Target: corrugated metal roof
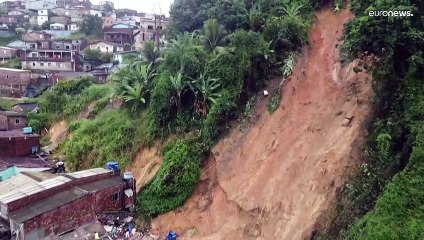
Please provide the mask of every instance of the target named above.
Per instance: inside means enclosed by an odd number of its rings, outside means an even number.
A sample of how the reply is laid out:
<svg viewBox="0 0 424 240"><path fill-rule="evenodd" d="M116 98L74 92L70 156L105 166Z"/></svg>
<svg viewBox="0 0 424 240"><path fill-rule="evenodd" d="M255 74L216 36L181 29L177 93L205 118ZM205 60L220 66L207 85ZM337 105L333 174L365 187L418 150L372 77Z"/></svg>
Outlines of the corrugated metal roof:
<svg viewBox="0 0 424 240"><path fill-rule="evenodd" d="M64 191L63 191L52 196L20 209L10 213L9 218L18 223L23 223L28 220L40 215L51 211L57 208L74 201L90 193L96 192L103 189L108 188L122 184L123 181L121 177L117 176L87 184Z"/></svg>
<svg viewBox="0 0 424 240"><path fill-rule="evenodd" d="M107 173L111 171L103 168L93 168L95 169L90 169L77 172L73 172L65 175L70 176L74 178L82 178L96 175L101 174Z"/></svg>
<svg viewBox="0 0 424 240"><path fill-rule="evenodd" d="M66 183L67 182L72 181L71 179L64 176L57 176L57 177L40 182L38 182L27 184L22 185L19 187L9 192L3 193L5 194L0 195L0 202L6 204L20 199L43 191Z"/></svg>
<svg viewBox="0 0 424 240"><path fill-rule="evenodd" d="M17 175L4 181L0 182L0 192L2 193L6 193L25 185L37 183L38 182L34 179L30 177L23 174L19 174Z"/></svg>
<svg viewBox="0 0 424 240"><path fill-rule="evenodd" d="M110 172L111 171L103 168L97 168L93 169L85 170L82 171L70 173L62 175L49 179L39 182L31 182L23 183L13 190L8 192L4 192L0 191L0 202L4 203L6 204L20 199L43 191L49 189L62 185L68 182L72 181L72 179L78 179L93 176Z"/></svg>

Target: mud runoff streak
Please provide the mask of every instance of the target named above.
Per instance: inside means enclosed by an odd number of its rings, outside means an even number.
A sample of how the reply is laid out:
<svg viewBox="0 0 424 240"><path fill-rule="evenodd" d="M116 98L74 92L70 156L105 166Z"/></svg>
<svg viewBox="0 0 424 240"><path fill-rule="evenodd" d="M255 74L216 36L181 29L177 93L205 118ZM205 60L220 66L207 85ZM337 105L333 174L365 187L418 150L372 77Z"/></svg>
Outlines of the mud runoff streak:
<svg viewBox="0 0 424 240"><path fill-rule="evenodd" d="M310 32L310 45L304 48L295 68L292 80L284 86L280 108L271 115L266 110L267 99L263 99L255 106L252 116L258 116L248 128L237 127L214 148L212 157L204 168L202 176L194 194L180 209L154 219L152 229L162 236L171 229L176 230L182 236L195 235L192 239L308 239L320 214L331 206L337 187L342 185L347 169L359 162L359 151L364 141L364 126L370 112L372 92L368 76L364 73L355 73L352 69L356 62L341 68L339 52L335 45L340 45L339 39L343 31L343 24L353 16L346 10L335 13L328 10L317 13L317 19ZM353 116L355 116L348 126L345 119ZM274 79L278 82L282 79Z"/></svg>

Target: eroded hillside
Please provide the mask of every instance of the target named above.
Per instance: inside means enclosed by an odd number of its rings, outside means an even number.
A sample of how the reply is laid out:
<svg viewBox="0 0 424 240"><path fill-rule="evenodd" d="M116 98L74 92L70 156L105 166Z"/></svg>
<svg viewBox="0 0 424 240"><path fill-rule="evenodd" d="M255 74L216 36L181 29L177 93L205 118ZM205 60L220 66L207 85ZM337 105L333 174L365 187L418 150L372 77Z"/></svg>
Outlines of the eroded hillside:
<svg viewBox="0 0 424 240"><path fill-rule="evenodd" d="M320 214L329 207L335 197L336 189L342 184L348 168L359 163L359 151L364 141L365 125L370 113L372 92L370 78L364 73L355 73L353 67L358 63L352 63L342 68L338 47L344 24L353 16L346 9L337 13L327 10L317 12L317 18L310 32L310 44L304 48L295 68L293 75L284 88L279 109L271 115L266 111L266 99L262 98L253 109L253 120L248 128L241 126L233 129L228 136L222 139L213 150L213 155L204 168L202 176L194 194L183 207L153 220L153 229L162 234L172 228L182 235L192 235L198 239L308 239ZM274 85L281 79L275 79Z"/></svg>

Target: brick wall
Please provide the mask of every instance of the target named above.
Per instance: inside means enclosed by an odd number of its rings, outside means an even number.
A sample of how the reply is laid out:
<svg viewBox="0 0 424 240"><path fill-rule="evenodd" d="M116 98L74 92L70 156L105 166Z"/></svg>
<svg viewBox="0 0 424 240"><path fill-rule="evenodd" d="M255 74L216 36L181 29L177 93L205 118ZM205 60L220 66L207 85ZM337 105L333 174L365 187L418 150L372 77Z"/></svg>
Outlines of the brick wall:
<svg viewBox="0 0 424 240"><path fill-rule="evenodd" d="M12 116L8 116L8 130L13 130L17 129L21 130L23 128L27 126L27 118L25 117Z"/></svg>
<svg viewBox="0 0 424 240"><path fill-rule="evenodd" d="M31 155L31 147L36 146L40 146L39 139L39 137L26 137L26 140L23 136L18 138L11 138L9 141L9 138L0 138L0 156L10 157L14 157L25 156Z"/></svg>
<svg viewBox="0 0 424 240"><path fill-rule="evenodd" d="M8 123L7 116L3 115L0 115L0 131L3 130L7 130L8 128Z"/></svg>
<svg viewBox="0 0 424 240"><path fill-rule="evenodd" d="M40 229L44 229L44 236L48 236L50 234L58 234L85 224L95 221L97 213L112 211L118 211L123 209L123 203L121 198L114 202L112 200L112 193L119 193L122 198L124 194L123 192L125 183L122 184L93 193L82 197L68 204L62 206L54 210L29 220L24 223L24 229L25 235L31 234L38 231Z"/></svg>
<svg viewBox="0 0 424 240"><path fill-rule="evenodd" d="M0 70L0 84L29 84L31 75L29 71L7 70Z"/></svg>
<svg viewBox="0 0 424 240"><path fill-rule="evenodd" d="M14 211L26 206L31 203L44 199L61 191L63 191L69 189L73 187L82 185L86 184L111 177L112 175L113 177L113 172L108 172L103 174L99 174L94 176L78 179L72 180L72 181L56 187L46 190L36 194L25 197L7 204L9 211L10 212Z"/></svg>

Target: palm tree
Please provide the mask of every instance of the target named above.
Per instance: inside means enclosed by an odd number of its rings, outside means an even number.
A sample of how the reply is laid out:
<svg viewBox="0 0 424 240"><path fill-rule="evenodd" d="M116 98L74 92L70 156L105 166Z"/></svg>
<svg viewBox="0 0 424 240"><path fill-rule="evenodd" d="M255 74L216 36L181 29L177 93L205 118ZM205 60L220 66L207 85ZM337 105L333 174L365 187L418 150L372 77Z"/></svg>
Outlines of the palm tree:
<svg viewBox="0 0 424 240"><path fill-rule="evenodd" d="M289 2L291 3L284 4L284 6L282 8L285 14L289 17L298 17L301 12L302 7L303 9L303 4L297 3L293 1Z"/></svg>
<svg viewBox="0 0 424 240"><path fill-rule="evenodd" d="M136 80L143 83L147 86L150 87L153 79L157 74L155 69L152 67L152 63L148 64L150 65L140 64L139 62L135 62L137 63L134 63L131 70L129 71L133 71L128 75L133 76L134 76L138 79Z"/></svg>
<svg viewBox="0 0 424 240"><path fill-rule="evenodd" d="M202 117L206 116L208 112L210 104L216 104L217 100L221 95L219 92L221 84L219 83L219 79L215 78L207 77L206 79L205 75L201 74L198 79L194 80L190 86L192 89L196 96L195 104L196 110ZM199 97L200 94L200 99Z"/></svg>
<svg viewBox="0 0 424 240"><path fill-rule="evenodd" d="M131 105L131 108L133 112L134 112L146 103L146 96L148 92L148 90L144 84L139 82L138 82L133 85L135 86L131 86L126 83L122 84L125 89L121 96L125 101L127 103Z"/></svg>
<svg viewBox="0 0 424 240"><path fill-rule="evenodd" d="M150 64L152 64L153 67L156 67L163 59L160 57L161 53L159 49L160 48L155 47L153 41L146 41L144 44L142 52L143 52L143 57L146 62Z"/></svg>
<svg viewBox="0 0 424 240"><path fill-rule="evenodd" d="M187 85L187 82L185 81L184 80L181 73L180 72L176 75L178 76L170 76L170 82L172 87L175 92L175 96L172 98L176 97L176 102L178 110L179 112L181 109L181 97L184 92Z"/></svg>
<svg viewBox="0 0 424 240"><path fill-rule="evenodd" d="M217 47L224 46L226 45L227 37L228 33L223 26L218 23L217 19L209 19L204 23L203 27L200 31L200 39L204 46L209 52L213 52Z"/></svg>
<svg viewBox="0 0 424 240"><path fill-rule="evenodd" d="M170 64L174 65L175 70L183 74L186 66L190 61L195 59L195 54L198 50L202 51L201 46L198 45L198 40L194 33L185 32L185 33L177 35L176 39L172 39L171 41L165 50L165 60L169 61Z"/></svg>

